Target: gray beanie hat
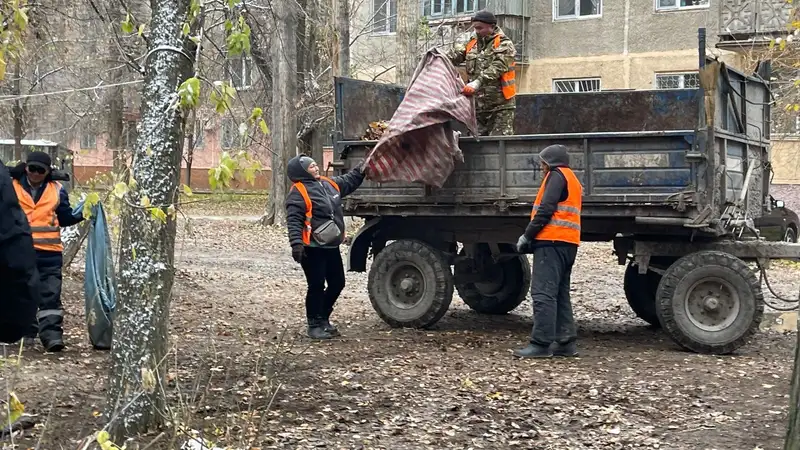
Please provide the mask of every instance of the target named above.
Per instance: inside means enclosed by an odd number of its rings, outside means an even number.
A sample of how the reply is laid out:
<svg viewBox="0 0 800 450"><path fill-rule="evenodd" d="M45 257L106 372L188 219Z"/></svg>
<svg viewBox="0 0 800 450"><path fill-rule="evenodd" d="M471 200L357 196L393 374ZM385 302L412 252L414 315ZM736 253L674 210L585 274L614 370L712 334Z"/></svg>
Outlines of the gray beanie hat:
<svg viewBox="0 0 800 450"><path fill-rule="evenodd" d="M471 19L472 22L480 22L495 25L497 24L497 20L494 14L486 10L482 10L475 13Z"/></svg>
<svg viewBox="0 0 800 450"><path fill-rule="evenodd" d="M301 156L299 160L301 167L305 170L307 170L309 166L313 163L315 163L314 159L311 158L307 156Z"/></svg>

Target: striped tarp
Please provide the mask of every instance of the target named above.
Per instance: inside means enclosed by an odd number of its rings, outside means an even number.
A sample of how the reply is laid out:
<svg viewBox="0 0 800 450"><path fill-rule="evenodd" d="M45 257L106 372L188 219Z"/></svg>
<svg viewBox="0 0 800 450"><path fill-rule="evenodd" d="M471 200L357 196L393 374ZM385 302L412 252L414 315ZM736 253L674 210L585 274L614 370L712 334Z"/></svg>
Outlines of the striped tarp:
<svg viewBox="0 0 800 450"><path fill-rule="evenodd" d="M428 51L416 69L405 95L378 143L368 155L365 164L365 172L367 179L378 182L402 181L407 182L420 182L441 188L455 166L455 160L463 161L463 156L458 145L458 133L447 124L452 119L465 125L473 135L477 135L477 126L473 99L461 94L464 84L456 69L446 56L436 48Z"/></svg>

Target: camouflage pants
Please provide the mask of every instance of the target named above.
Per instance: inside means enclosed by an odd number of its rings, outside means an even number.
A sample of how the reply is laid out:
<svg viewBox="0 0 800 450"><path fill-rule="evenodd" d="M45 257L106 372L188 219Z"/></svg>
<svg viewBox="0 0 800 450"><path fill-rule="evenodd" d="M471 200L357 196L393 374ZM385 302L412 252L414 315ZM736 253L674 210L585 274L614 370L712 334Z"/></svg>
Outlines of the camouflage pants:
<svg viewBox="0 0 800 450"><path fill-rule="evenodd" d="M513 127L514 123L515 113L515 109L501 109L503 110L479 111L476 114L479 135L484 136L489 136L514 135Z"/></svg>

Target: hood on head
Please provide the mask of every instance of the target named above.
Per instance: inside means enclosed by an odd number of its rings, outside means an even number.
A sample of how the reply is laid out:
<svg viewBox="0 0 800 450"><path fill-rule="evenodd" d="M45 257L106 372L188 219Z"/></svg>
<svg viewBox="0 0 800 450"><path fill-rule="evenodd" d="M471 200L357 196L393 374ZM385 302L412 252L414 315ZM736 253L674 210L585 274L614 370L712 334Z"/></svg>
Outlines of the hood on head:
<svg viewBox="0 0 800 450"><path fill-rule="evenodd" d="M301 161L301 158L309 158L304 155L300 155L294 157L290 159L287 165L287 175L289 179L293 182L306 181L314 181L315 179L304 167Z"/></svg>
<svg viewBox="0 0 800 450"><path fill-rule="evenodd" d="M546 164L552 168L559 167L569 167L569 158L567 149L564 145L556 144L547 147L540 152L539 156Z"/></svg>

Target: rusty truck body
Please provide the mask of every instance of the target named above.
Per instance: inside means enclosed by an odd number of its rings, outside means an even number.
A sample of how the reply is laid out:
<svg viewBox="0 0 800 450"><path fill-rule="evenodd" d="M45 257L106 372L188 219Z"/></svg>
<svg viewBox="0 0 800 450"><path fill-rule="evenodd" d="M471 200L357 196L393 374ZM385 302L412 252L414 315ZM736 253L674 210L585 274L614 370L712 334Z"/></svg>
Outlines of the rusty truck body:
<svg viewBox="0 0 800 450"><path fill-rule="evenodd" d="M518 94L514 136L461 137L459 142L464 158L441 188L412 183L366 183L345 200L345 214L365 219L365 224L352 239L347 262L348 271L366 271L368 257L373 258L369 274L369 295L375 311L393 327L430 327L446 313L455 289L470 309L487 314L507 314L527 298L531 275L528 257L514 253L514 244L530 220L531 206L543 177L536 154L550 144L564 144L569 150L571 165L583 184L582 241L610 241L621 265L627 265L624 282L628 301L636 315L664 331L684 348L703 353L728 354L746 343L758 328L765 308L760 280L750 263L758 262L762 268L771 259L800 257L799 245L759 240L751 221L770 209L770 119L769 62L761 64L756 74L746 75L702 56L700 75L709 81L706 89L640 90L555 94ZM372 121L390 119L405 93L400 86L340 78L335 80L336 118L333 165L335 173L344 173L364 158L377 142L359 139Z"/></svg>

